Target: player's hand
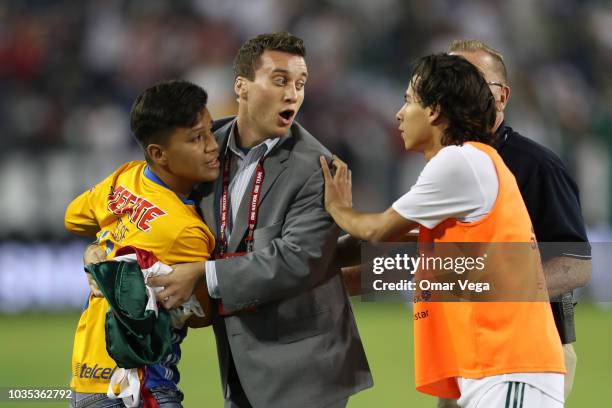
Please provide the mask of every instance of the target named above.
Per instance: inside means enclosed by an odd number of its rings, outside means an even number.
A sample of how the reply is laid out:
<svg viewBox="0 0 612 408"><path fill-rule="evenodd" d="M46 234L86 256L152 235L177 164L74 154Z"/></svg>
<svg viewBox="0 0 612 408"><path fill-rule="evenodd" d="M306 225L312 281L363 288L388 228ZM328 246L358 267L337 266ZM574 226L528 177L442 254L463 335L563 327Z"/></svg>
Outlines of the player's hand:
<svg viewBox="0 0 612 408"><path fill-rule="evenodd" d="M173 265L172 267L173 271L168 275L153 277L148 279L147 284L152 287L163 287L164 289L157 293L156 297L158 301L162 302L163 306L167 309L171 309L180 305L189 299L194 292L196 286L200 280L204 279L205 273L205 266L204 262L196 262Z"/></svg>
<svg viewBox="0 0 612 408"><path fill-rule="evenodd" d="M325 207L328 213L333 206L346 207L352 207L352 172L350 171L345 163L335 156L333 156L332 164L335 169L335 173L333 177L324 156L320 156L320 161L324 177L325 185Z"/></svg>
<svg viewBox="0 0 612 408"><path fill-rule="evenodd" d="M98 244L91 244L86 247L83 257L83 260L85 265L92 263L94 264L106 261L106 253L100 248Z"/></svg>
<svg viewBox="0 0 612 408"><path fill-rule="evenodd" d="M83 258L84 265L99 263L106 260L106 253L96 244L89 244L84 253ZM94 279L90 273L86 273L86 275L91 292L94 297L103 297L102 293L99 289Z"/></svg>

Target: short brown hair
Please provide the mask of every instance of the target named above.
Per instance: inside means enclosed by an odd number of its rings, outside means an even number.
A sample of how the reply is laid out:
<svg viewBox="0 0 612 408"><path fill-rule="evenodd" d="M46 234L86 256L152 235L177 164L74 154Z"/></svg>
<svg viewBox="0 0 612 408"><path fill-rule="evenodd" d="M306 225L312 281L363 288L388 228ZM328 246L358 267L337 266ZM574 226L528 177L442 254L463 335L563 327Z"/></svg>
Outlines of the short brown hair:
<svg viewBox="0 0 612 408"><path fill-rule="evenodd" d="M234 77L242 76L252 81L255 77L255 70L259 67L260 57L265 50L279 51L304 57L306 53L303 40L287 32L274 32L276 33L261 34L245 42L240 48L233 62Z"/></svg>
<svg viewBox="0 0 612 408"><path fill-rule="evenodd" d="M454 40L449 47L449 52L471 52L482 51L492 56L497 63L497 70L504 82L504 84L508 84L507 75L507 71L502 54L485 43L479 40L470 39L468 40Z"/></svg>

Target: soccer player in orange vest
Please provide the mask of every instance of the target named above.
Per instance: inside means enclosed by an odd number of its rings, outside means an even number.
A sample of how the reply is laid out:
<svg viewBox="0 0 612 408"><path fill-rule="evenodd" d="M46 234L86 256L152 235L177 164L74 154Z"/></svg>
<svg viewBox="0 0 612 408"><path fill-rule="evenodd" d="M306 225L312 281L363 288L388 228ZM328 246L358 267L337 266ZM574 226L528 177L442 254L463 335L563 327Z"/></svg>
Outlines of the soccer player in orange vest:
<svg viewBox="0 0 612 408"><path fill-rule="evenodd" d="M336 174L332 176L326 161L322 157L321 162L326 184L325 207L341 228L355 238L373 242L396 241L416 227L420 227L419 242L530 242L533 238L531 222L514 178L490 143L495 116L495 102L487 83L477 69L462 57L440 54L423 57L415 65L405 96L405 103L396 115L406 150L423 153L427 162L414 186L383 213L362 214L352 209L351 176L345 164L335 159ZM564 366L562 350L549 303L535 302L418 302L414 306L420 317L414 321L416 385L418 391L444 398L457 398L460 407L563 407Z"/></svg>

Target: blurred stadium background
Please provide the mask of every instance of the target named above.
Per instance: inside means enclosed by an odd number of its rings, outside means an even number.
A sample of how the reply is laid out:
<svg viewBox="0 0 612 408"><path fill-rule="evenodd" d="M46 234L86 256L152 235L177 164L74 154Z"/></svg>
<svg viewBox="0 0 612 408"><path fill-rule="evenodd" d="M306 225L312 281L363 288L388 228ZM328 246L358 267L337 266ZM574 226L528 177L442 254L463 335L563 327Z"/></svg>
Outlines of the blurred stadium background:
<svg viewBox="0 0 612 408"><path fill-rule="evenodd" d="M158 80L179 77L195 81L209 90L211 111L216 118L235 113L231 62L242 41L261 32L288 30L306 40L310 75L305 102L297 119L353 168L355 205L362 210L382 210L410 186L423 166L422 158L403 152L394 117L402 102L410 62L421 54L444 51L453 38L478 38L501 50L509 67L512 92L506 120L516 129L560 154L580 187L584 215L595 249L593 282L581 292L577 315L579 356L577 382L567 407L609 406L604 398L612 386L612 276L611 272L612 170L609 159L612 149L612 4L605 0L490 1L416 0L257 0L99 1L0 0L0 343L0 388L20 386L58 387L67 385L73 331L87 291L80 261L85 242L68 235L63 228L63 212L68 202L126 161L142 156L129 134L128 115L131 102L140 91ZM410 313L407 305L362 303L354 297L357 317L375 377L376 387L351 400L351 407L433 406L433 400L413 390ZM182 366L187 405L222 406L211 330L193 331L187 339Z"/></svg>

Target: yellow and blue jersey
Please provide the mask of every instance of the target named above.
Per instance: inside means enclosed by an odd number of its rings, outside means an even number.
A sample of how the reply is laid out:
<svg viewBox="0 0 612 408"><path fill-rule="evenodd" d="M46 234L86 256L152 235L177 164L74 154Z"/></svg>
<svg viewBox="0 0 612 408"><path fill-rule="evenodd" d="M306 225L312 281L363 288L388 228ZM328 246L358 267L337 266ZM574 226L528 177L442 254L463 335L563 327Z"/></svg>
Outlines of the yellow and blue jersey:
<svg viewBox="0 0 612 408"><path fill-rule="evenodd" d="M65 216L65 225L68 230L79 235L97 236L100 247L105 250L108 260L112 258L119 247L131 246L150 251L162 262L169 265L178 263L204 261L209 259L215 245L214 237L197 212L195 203L179 196L167 187L148 167L145 161L125 163L102 182L79 196L69 204ZM110 379L117 366L106 350L104 323L109 306L106 299L90 296L79 319L73 346L71 388L78 392L91 393L106 393ZM162 363L147 368L146 387L161 385L174 387L179 378L176 365L180 357L180 344L187 330L177 330L173 335L173 353L165 358Z"/></svg>

